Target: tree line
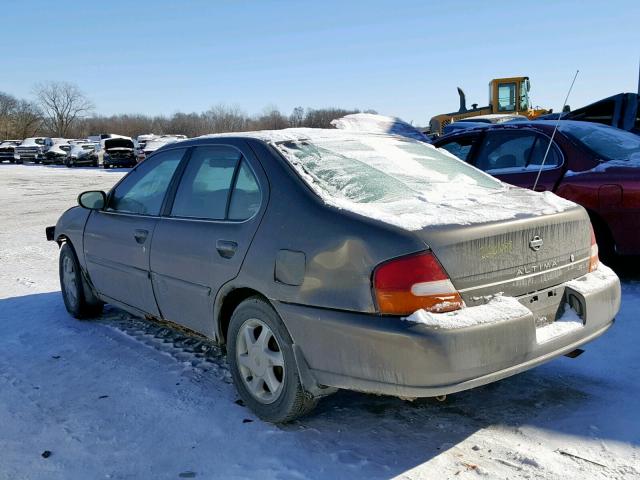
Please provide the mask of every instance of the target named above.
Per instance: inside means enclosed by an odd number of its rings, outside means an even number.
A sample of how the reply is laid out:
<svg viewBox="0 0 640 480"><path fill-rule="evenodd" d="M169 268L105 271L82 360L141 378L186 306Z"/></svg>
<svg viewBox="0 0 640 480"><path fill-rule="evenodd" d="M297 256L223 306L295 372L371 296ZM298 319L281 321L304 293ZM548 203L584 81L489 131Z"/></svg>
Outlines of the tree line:
<svg viewBox="0 0 640 480"><path fill-rule="evenodd" d="M268 106L258 115L248 115L239 106L222 104L215 105L203 112L184 113L180 112L170 115L120 114L107 116L95 114L93 102L74 84L66 82L47 82L38 84L33 88L34 99L21 99L7 93L0 92L0 139L22 139L35 136L45 136L69 138L81 138L102 133L113 133L134 137L146 133L165 134L182 134L193 137L205 134L296 127L329 128L331 120L353 113L360 113L360 109L324 108L320 109L297 107L287 116L274 106ZM377 113L372 110L365 110L366 113Z"/></svg>

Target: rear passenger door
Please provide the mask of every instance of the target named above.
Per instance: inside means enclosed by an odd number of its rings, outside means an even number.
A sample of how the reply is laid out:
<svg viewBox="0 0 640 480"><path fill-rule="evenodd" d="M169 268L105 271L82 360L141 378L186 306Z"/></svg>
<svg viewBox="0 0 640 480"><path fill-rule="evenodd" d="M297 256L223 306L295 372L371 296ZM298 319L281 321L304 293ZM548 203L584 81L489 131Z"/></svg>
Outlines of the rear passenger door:
<svg viewBox="0 0 640 480"><path fill-rule="evenodd" d="M244 258L259 224L268 196L268 182L257 160L242 141L228 141L232 144L214 144L194 147L180 174L180 179L173 187L172 198L155 228L150 261L152 282L160 313L163 318L208 335L212 334L214 301L219 288L238 274Z"/></svg>
<svg viewBox="0 0 640 480"><path fill-rule="evenodd" d="M521 129L507 130L498 129L487 131L474 159L475 166L507 183L526 188L532 189L540 172L539 178L536 186L537 191L552 190L562 176L562 155L558 147L554 144L549 148L549 152L543 166L542 163L551 138L532 130Z"/></svg>

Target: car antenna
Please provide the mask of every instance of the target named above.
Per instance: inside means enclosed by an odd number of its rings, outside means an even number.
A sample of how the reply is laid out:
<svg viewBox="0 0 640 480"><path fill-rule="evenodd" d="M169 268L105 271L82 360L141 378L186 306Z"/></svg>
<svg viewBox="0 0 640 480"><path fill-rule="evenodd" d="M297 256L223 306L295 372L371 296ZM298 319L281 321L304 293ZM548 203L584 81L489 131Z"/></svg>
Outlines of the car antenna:
<svg viewBox="0 0 640 480"><path fill-rule="evenodd" d="M561 110L556 121L551 137L541 164L535 181L533 186L533 190L535 190L537 186L539 179L545 163L552 144L561 119L566 105L567 105L568 99L573 87L579 72L577 69L574 76L564 102Z"/></svg>

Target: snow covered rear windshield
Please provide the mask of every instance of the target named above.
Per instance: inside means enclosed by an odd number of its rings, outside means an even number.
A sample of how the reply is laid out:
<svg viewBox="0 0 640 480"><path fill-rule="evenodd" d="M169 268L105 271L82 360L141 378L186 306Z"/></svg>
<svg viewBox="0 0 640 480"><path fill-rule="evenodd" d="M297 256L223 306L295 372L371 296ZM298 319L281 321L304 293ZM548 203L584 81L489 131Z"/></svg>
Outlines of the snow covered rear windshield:
<svg viewBox="0 0 640 480"><path fill-rule="evenodd" d="M387 203L418 196L427 201L431 192L444 189L461 188L504 189L503 184L451 155L419 141L383 135L363 135L356 137L331 137L308 140L294 140L279 142L276 145L288 159L308 176L307 180L332 196L344 198L357 203Z"/></svg>
<svg viewBox="0 0 640 480"><path fill-rule="evenodd" d="M604 160L618 160L640 162L640 136L627 131L604 125L585 122L560 122L559 129L562 132L585 146L597 155Z"/></svg>

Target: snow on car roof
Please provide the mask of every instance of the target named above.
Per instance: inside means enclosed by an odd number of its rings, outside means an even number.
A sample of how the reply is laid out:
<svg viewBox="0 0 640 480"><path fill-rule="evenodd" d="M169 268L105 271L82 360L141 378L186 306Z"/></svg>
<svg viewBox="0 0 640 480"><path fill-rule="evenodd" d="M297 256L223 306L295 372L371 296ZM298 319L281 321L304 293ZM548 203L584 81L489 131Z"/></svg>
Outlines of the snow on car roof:
<svg viewBox="0 0 640 480"><path fill-rule="evenodd" d="M265 141L275 147L309 186L327 205L346 210L409 230L419 230L427 226L437 225L482 223L561 212L576 205L549 192L540 193L509 186L462 161L445 150L436 148L423 142L395 135L376 134L334 129L295 128L282 130L230 133L208 135L203 138L232 137L248 137Z"/></svg>
<svg viewBox="0 0 640 480"><path fill-rule="evenodd" d="M331 121L331 125L335 126L337 129L373 133L385 133L398 135L423 141L429 141L428 137L413 126L397 117L386 116L377 114L360 113L356 114L351 114Z"/></svg>

